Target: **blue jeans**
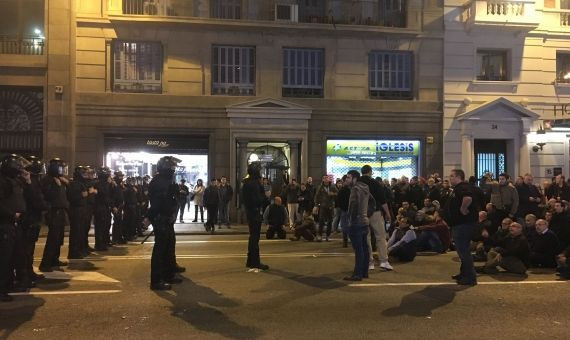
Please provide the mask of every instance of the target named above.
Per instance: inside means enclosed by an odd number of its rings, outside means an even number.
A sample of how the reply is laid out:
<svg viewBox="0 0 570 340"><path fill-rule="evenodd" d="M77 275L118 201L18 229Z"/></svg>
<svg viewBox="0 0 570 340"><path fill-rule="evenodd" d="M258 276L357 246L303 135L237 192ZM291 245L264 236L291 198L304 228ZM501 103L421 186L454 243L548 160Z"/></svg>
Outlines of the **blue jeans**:
<svg viewBox="0 0 570 340"><path fill-rule="evenodd" d="M229 224L229 206L230 202L225 203L221 202L220 203L218 209L218 224Z"/></svg>
<svg viewBox="0 0 570 340"><path fill-rule="evenodd" d="M335 207L334 212L334 216L332 224L332 227L333 231L338 232L340 220L341 218L341 210L339 207Z"/></svg>
<svg viewBox="0 0 570 340"><path fill-rule="evenodd" d="M353 273L353 277L364 278L368 278L369 252L367 244L368 226L358 225L351 225L348 234L350 238L353 249L355 253L355 263Z"/></svg>
<svg viewBox="0 0 570 340"><path fill-rule="evenodd" d="M461 261L460 271L460 275L463 281L476 281L476 274L474 268L474 264L470 249L470 244L473 233L475 227L475 223L467 223L465 224L453 225L451 229L452 229L453 238L454 240L457 253Z"/></svg>
<svg viewBox="0 0 570 340"><path fill-rule="evenodd" d="M341 211L340 220L340 227L342 231L343 235L343 241L347 242L348 238L349 223L348 216L348 212L345 211Z"/></svg>
<svg viewBox="0 0 570 340"><path fill-rule="evenodd" d="M432 251L440 253L444 251L443 246L439 237L437 233L434 231L423 230L417 238L417 247L419 251Z"/></svg>

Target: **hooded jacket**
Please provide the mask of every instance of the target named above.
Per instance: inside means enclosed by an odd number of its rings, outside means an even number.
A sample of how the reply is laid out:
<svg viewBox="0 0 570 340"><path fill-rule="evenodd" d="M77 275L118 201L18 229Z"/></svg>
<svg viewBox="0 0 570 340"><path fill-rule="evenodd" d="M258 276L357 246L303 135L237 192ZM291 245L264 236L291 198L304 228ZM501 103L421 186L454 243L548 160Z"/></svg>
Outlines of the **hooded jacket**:
<svg viewBox="0 0 570 340"><path fill-rule="evenodd" d="M369 186L362 182L357 181L355 185L351 187L351 193L350 193L348 210L349 224L351 226L365 226L369 225L368 210L368 204L371 193L370 195Z"/></svg>

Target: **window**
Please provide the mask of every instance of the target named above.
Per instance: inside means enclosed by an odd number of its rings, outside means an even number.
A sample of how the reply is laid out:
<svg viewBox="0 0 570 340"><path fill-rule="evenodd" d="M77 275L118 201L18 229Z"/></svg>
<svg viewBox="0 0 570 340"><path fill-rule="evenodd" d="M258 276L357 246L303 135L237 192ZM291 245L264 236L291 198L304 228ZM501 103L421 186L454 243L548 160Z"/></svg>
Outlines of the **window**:
<svg viewBox="0 0 570 340"><path fill-rule="evenodd" d="M241 19L241 0L211 0L211 14L212 18L227 19Z"/></svg>
<svg viewBox="0 0 570 340"><path fill-rule="evenodd" d="M406 0L379 0L379 25L387 27L406 27Z"/></svg>
<svg viewBox="0 0 570 340"><path fill-rule="evenodd" d="M570 83L570 51L566 52L557 52L556 59L557 79L555 80L559 83Z"/></svg>
<svg viewBox="0 0 570 340"><path fill-rule="evenodd" d="M324 51L321 49L295 48L283 48L283 84L282 93L283 97L314 97L323 98L324 61Z"/></svg>
<svg viewBox="0 0 570 340"><path fill-rule="evenodd" d="M212 94L217 95L255 95L255 47L221 46L214 46L212 53Z"/></svg>
<svg viewBox="0 0 570 340"><path fill-rule="evenodd" d="M564 9L566 10L570 9L570 0L560 0L560 9Z"/></svg>
<svg viewBox="0 0 570 340"><path fill-rule="evenodd" d="M318 23L323 23L327 22L325 15L325 1L319 0L299 0L299 19L301 22Z"/></svg>
<svg viewBox="0 0 570 340"><path fill-rule="evenodd" d="M114 41L113 46L113 56L114 60L113 79L113 91L122 92L136 92L157 93L161 93L162 51L161 43L137 42Z"/></svg>
<svg viewBox="0 0 570 340"><path fill-rule="evenodd" d="M42 55L44 51L44 42L45 38L44 23L44 0L0 0L0 11L1 15L0 24L0 54Z"/></svg>
<svg viewBox="0 0 570 340"><path fill-rule="evenodd" d="M505 81L509 80L507 60L507 51L495 50L477 50L477 80L488 81Z"/></svg>
<svg viewBox="0 0 570 340"><path fill-rule="evenodd" d="M369 69L370 97L378 99L413 99L412 87L413 79L412 81L413 56L411 52L401 52L380 51L376 52L371 52L369 56Z"/></svg>

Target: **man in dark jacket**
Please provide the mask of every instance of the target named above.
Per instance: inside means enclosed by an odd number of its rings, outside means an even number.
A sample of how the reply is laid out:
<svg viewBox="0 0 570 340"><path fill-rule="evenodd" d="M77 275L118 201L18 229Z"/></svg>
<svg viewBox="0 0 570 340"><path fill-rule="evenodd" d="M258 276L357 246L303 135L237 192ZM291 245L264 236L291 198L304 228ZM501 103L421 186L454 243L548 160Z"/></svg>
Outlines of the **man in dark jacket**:
<svg viewBox="0 0 570 340"><path fill-rule="evenodd" d="M509 227L509 232L507 237L500 239L488 253L487 256L487 262L484 267L478 269L478 271L490 274L494 274L498 273L497 266L499 266L508 272L523 275L525 274L529 263L529 245L523 234L523 227L518 223L514 222Z"/></svg>
<svg viewBox="0 0 570 340"><path fill-rule="evenodd" d="M529 214L532 214L536 216L540 216L540 212L539 205L542 200L542 195L539 191L537 187L533 183L533 178L531 174L526 174L524 177L523 184L516 187L518 192L519 200L519 204L518 208L517 217L522 218Z"/></svg>
<svg viewBox="0 0 570 340"><path fill-rule="evenodd" d="M242 197L247 216L249 231L248 249L246 265L249 271L267 270L270 267L260 262L259 245L259 241L261 228L262 218L260 210L263 204L265 195L263 186L261 183L261 168L259 163L253 163L249 165L247 170L248 176L244 181L242 188Z"/></svg>
<svg viewBox="0 0 570 340"><path fill-rule="evenodd" d="M338 206L341 212L340 222L340 226L343 234L343 247L346 248L348 247L348 229L349 225L348 216L348 210L351 186L347 178L348 176L346 175L342 177L343 182L343 186L339 191L337 196Z"/></svg>
<svg viewBox="0 0 570 340"><path fill-rule="evenodd" d="M218 186L218 182L216 178L212 178L209 186L205 189L204 196L204 206L206 207L208 216L207 221L205 225L207 231L209 231L213 234L215 230L215 224L217 220L217 217L220 200Z"/></svg>
<svg viewBox="0 0 570 340"><path fill-rule="evenodd" d="M417 176L413 176L410 181L408 190L407 195L407 201L411 204L415 205L416 208L419 209L423 208L423 202L426 195L423 189L419 184L418 178Z"/></svg>
<svg viewBox="0 0 570 340"><path fill-rule="evenodd" d="M570 216L566 210L563 202L558 201L554 205L554 211L552 215L552 220L550 221L549 228L557 235L559 240L561 244L561 248L565 248L570 246Z"/></svg>
<svg viewBox="0 0 570 340"><path fill-rule="evenodd" d="M88 181L88 169L84 166L77 166L74 171L73 178L68 187L67 193L67 197L70 204L69 213L70 226L68 259L79 259L83 258L82 251L83 244L82 237L84 233L83 228L85 228L84 217L87 212L87 198L89 193L87 185Z"/></svg>
<svg viewBox="0 0 570 340"><path fill-rule="evenodd" d="M324 228L326 224L326 227L325 241L328 241L332 230L332 225L334 205L335 198L338 192L336 186L331 184L330 177L326 175L322 177L322 181L315 194L315 204L318 208L319 222L319 235L317 241L321 241Z"/></svg>
<svg viewBox="0 0 570 340"><path fill-rule="evenodd" d="M184 213L187 202L188 197L190 193L189 187L186 185L186 181L185 179L181 179L179 186L179 190L178 192L177 199L179 207L179 217L180 223L184 223Z"/></svg>
<svg viewBox="0 0 570 340"><path fill-rule="evenodd" d="M296 179L292 179L290 184L285 187L283 194L287 205L289 225L293 226L297 222L298 218L299 198L300 193L300 189L297 184Z"/></svg>
<svg viewBox="0 0 570 340"><path fill-rule="evenodd" d="M306 210L312 214L312 210L314 205L314 199L312 190L309 190L305 183L301 183L299 193L298 200L299 212L302 216Z"/></svg>
<svg viewBox="0 0 570 340"><path fill-rule="evenodd" d="M288 214L285 208L282 203L281 197L277 196L274 199L274 203L270 204L266 209L263 215L263 221L268 227L266 234L266 239L273 239L276 233L280 239L286 239L286 232L284 227L288 222Z"/></svg>
<svg viewBox="0 0 570 340"><path fill-rule="evenodd" d="M112 240L114 244L125 244L126 240L123 220L124 204L124 191L125 189L123 181L124 179L124 174L120 171L115 171L114 174L113 182L111 186L111 195L113 204L112 207L113 220L112 233Z"/></svg>
<svg viewBox="0 0 570 340"><path fill-rule="evenodd" d="M541 267L552 268L556 267L556 255L558 255L560 250L560 246L557 235L549 229L546 220L542 219L537 219L535 226L537 233L530 244L530 264L535 267Z"/></svg>
<svg viewBox="0 0 570 340"><path fill-rule="evenodd" d="M230 224L229 213L229 209L230 203L233 197L233 189L229 183L228 184L227 179L224 175L220 179L219 187L218 187L220 199L219 202L218 213L219 227L220 229L222 225L226 225L228 229L232 226Z"/></svg>
<svg viewBox="0 0 570 340"><path fill-rule="evenodd" d="M111 195L111 184L112 180L111 175L111 170L107 167L101 167L97 169L97 181L95 184L95 189L97 192L95 196L94 209L95 241L95 250L100 251L106 251L110 245L110 236L109 232L111 225L111 208L113 203Z"/></svg>

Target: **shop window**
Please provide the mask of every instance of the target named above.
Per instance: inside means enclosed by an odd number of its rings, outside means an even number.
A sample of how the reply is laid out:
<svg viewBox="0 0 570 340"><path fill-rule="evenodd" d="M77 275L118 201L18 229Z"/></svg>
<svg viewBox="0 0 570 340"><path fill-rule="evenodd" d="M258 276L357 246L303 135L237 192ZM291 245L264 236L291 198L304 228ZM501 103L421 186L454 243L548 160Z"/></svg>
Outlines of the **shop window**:
<svg viewBox="0 0 570 340"><path fill-rule="evenodd" d="M113 91L120 92L161 93L162 59L162 48L161 43L113 41Z"/></svg>
<svg viewBox="0 0 570 340"><path fill-rule="evenodd" d="M325 1L319 0L300 0L299 3L299 18L301 22L316 23L326 23L327 19L325 15Z"/></svg>
<svg viewBox="0 0 570 340"><path fill-rule="evenodd" d="M379 25L387 27L406 27L406 18L407 14L406 9L406 0L379 0Z"/></svg>
<svg viewBox="0 0 570 340"><path fill-rule="evenodd" d="M380 51L370 53L369 58L369 67L370 97L374 99L413 99L412 88L412 80L413 54L410 52L391 52Z"/></svg>
<svg viewBox="0 0 570 340"><path fill-rule="evenodd" d="M324 51L321 49L303 49L283 48L283 84L282 93L283 97L312 97L323 98L324 61Z"/></svg>
<svg viewBox="0 0 570 340"><path fill-rule="evenodd" d="M508 62L507 64L508 56L508 52L504 50L477 50L477 80L486 81L509 81Z"/></svg>
<svg viewBox="0 0 570 340"><path fill-rule="evenodd" d="M559 83L570 83L570 52L557 52L556 66L557 70L557 77L556 81Z"/></svg>
<svg viewBox="0 0 570 340"><path fill-rule="evenodd" d="M212 95L233 95L237 96L244 95L255 95L255 47L222 46L214 46L212 53Z"/></svg>
<svg viewBox="0 0 570 340"><path fill-rule="evenodd" d="M242 8L241 0L211 0L211 14L212 18L227 19L241 19L241 6Z"/></svg>
<svg viewBox="0 0 570 340"><path fill-rule="evenodd" d="M45 38L44 23L44 0L0 0L0 11L2 18L0 21L0 54L42 55L44 52L44 42Z"/></svg>

